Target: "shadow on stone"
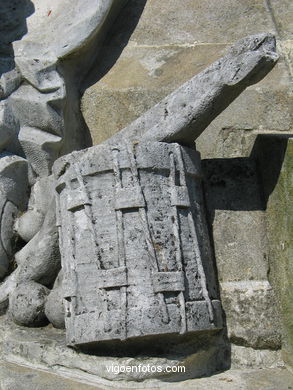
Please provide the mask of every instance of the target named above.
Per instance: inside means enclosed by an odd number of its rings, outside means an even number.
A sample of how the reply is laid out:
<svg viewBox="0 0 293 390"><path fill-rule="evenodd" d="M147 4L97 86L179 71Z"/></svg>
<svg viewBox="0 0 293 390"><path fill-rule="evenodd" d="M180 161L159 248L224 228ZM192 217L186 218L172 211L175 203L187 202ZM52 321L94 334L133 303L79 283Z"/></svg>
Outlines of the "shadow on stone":
<svg viewBox="0 0 293 390"><path fill-rule="evenodd" d="M268 251L266 239L261 236L257 230L257 223L260 223L262 217L258 216L258 211L266 212L269 205L269 200L280 180L280 175L286 151L289 136L259 135L256 140L250 156L246 158L214 159L208 159L201 161L204 175L204 192L210 237L213 250L220 239L228 241L219 248L217 256L218 268L214 259L214 267L216 271L217 280L226 281L243 279L244 276L239 274L237 267L238 262L245 261L252 261L255 267L253 274L254 279L261 279L257 266L262 266L267 260L261 256ZM238 259L233 257L235 251L228 249L229 239L239 242L243 239L245 245L237 247L240 254ZM260 252L255 252L258 258L250 258L244 251L251 247L251 251L256 250L255 241L259 241ZM257 212L249 220L239 218L239 210L246 217L248 212ZM226 223L228 218L230 222L235 224L230 230L224 225L218 226ZM229 274L225 273L227 267L226 263L227 257L231 259ZM243 341L234 339L235 344L242 345ZM248 271L244 277L248 279L252 276ZM270 218L271 213L263 214L264 218ZM275 228L278 223L277 220L271 222ZM246 236L246 229L251 230L250 235ZM223 251L228 251L228 255L223 255ZM231 345L227 337L227 345ZM271 269L268 264L268 274ZM224 323L226 323L224 309ZM222 219L223 215L227 217Z"/></svg>
<svg viewBox="0 0 293 390"><path fill-rule="evenodd" d="M254 159L259 179L262 198L264 209L266 209L269 197L274 190L278 182L280 172L287 149L289 135L280 136L268 135L258 136L251 154L251 159Z"/></svg>
<svg viewBox="0 0 293 390"><path fill-rule="evenodd" d="M81 88L81 93L83 94L85 90L102 78L113 66L121 54L128 42L138 23L145 6L147 0L128 0L127 3L121 11L109 31L97 58L87 75Z"/></svg>
<svg viewBox="0 0 293 390"><path fill-rule="evenodd" d="M26 18L30 16L35 10L33 3L29 0L1 0L0 7L0 76L14 68L15 64L13 59L14 55L12 46L12 42L19 40L27 33L27 29Z"/></svg>
<svg viewBox="0 0 293 390"><path fill-rule="evenodd" d="M202 165L205 179L204 185L207 208L210 224L213 222L215 210L251 211L256 210L261 210L265 211L268 199L278 181L279 176L287 146L288 136L281 137L262 135L257 137L251 155L247 158L213 159L207 159L202 161Z"/></svg>

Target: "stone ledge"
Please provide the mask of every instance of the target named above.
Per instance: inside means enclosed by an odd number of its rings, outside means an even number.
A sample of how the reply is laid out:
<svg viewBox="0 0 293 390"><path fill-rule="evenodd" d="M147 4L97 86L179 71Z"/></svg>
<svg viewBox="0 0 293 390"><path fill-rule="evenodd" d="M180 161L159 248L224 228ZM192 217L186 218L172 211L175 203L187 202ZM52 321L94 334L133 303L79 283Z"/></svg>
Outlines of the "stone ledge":
<svg viewBox="0 0 293 390"><path fill-rule="evenodd" d="M170 383L167 385L136 383L132 386L128 384L119 384L119 388L130 389L136 389L140 388L149 389L162 388L160 389L185 390L240 390L272 390L276 389L281 390L286 390L290 389L292 385L293 377L286 369L259 370L255 369L243 370L232 370L207 378L189 380L179 383ZM67 390L110 390L115 388L99 384L95 384L85 381L70 379L39 370L14 364L4 362L0 362L0 390L54 390L58 389Z"/></svg>
<svg viewBox="0 0 293 390"><path fill-rule="evenodd" d="M220 335L215 334L208 339L206 335L198 335L196 339L188 337L183 344L173 346L174 351L168 355L134 356L119 357L115 356L97 356L81 353L65 345L65 332L49 326L40 328L27 328L15 325L3 315L0 319L0 359L8 362L43 370L78 380L83 380L98 383L104 383L113 386L113 382L119 382L136 383L136 381L156 381L160 383L168 381L172 382L210 375L218 370L220 365L223 370L223 364L226 360L224 355L227 348ZM149 364L163 367L181 365L185 366L186 373L169 374L165 373L139 372L127 373L121 372L117 374L106 368L112 365L136 366Z"/></svg>

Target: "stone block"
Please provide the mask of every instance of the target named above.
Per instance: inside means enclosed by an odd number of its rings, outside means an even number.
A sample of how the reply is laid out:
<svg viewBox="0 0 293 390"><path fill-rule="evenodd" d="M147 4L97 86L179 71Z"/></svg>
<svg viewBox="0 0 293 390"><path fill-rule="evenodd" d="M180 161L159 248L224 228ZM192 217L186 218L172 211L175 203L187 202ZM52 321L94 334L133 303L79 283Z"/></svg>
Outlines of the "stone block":
<svg viewBox="0 0 293 390"><path fill-rule="evenodd" d="M293 41L292 39L290 40L286 40L282 41L280 45L281 47L281 51L283 54L287 63L288 68L291 75L293 74Z"/></svg>
<svg viewBox="0 0 293 390"><path fill-rule="evenodd" d="M184 44L198 42L223 43L232 42L243 36L266 31L269 32L274 32L274 27L269 13L263 1L259 0L238 1L236 8L234 0L220 0L215 3L208 0L188 0L183 3L178 4L177 0L151 0L146 2L143 12L136 28L131 37L131 41L138 45L164 45L181 43ZM140 1L130 2L129 7L136 7L137 11L141 13ZM125 13L125 23L129 17L128 13Z"/></svg>
<svg viewBox="0 0 293 390"><path fill-rule="evenodd" d="M292 128L292 111L290 108L291 94L283 89L269 89L269 84L267 89L263 89L255 87L249 89L242 95L238 97L218 120L218 122L213 125L223 128L233 127L232 128L249 130L250 129L262 130L281 131L290 131Z"/></svg>
<svg viewBox="0 0 293 390"><path fill-rule="evenodd" d="M131 53L135 60L131 62L138 75L138 80L131 81L131 85L134 85L134 88L137 88L137 83L144 83L149 89L148 84L149 86L150 82L157 93L157 90L163 91L162 86L164 85L168 85L168 89L173 84L168 81L168 75L171 74L173 79L174 70L173 72L174 64L184 68L184 63L189 64L188 54L192 54L190 49L186 49L182 51L180 49L178 52L179 54L184 56L183 58L187 57L187 62L182 61L182 65L179 60L179 65L178 65L177 56L176 52L173 49L170 51L165 50L166 56L162 56L162 49L157 49L157 58L151 60L151 57L147 58L149 54L146 50L144 54L147 57L140 57L138 53ZM208 87L209 81L206 80L205 86L202 86L202 93L198 93L194 92L193 87L190 86L190 100L184 96L184 92L181 92L184 90L184 85L178 93L180 96L179 100L182 99L185 101L184 99L188 100L188 104L186 101L185 109L182 108L182 118L186 118L190 117L191 113L187 113L188 109L194 105L196 114L193 114L197 117L201 117L205 107L208 111L209 104L208 99L208 92L207 95L207 99L200 105L201 99L205 99L205 95L207 88L212 87L213 83L211 80L211 85ZM95 87L97 86L98 90L106 90L113 87L113 83L114 84L117 76L116 69L119 76L119 67L117 64L117 68L112 71L112 76L109 72L109 76L106 76L100 80L100 81ZM207 73L203 73L196 78L194 82L198 87L198 91L200 89L201 81L205 79L205 75L208 79ZM174 105L170 104L166 101L164 104L168 104L169 117L175 118L177 114L174 112L175 100L174 101ZM190 134L194 130L195 133L200 134L200 133L204 127L203 123L198 123L197 126L193 126L198 130L190 129ZM159 126L163 128L172 127L168 121L167 116L164 123L162 119L158 118L156 122L162 121L161 126ZM145 77L147 74L146 69L142 72L143 65L147 70L149 75L155 75L158 70L160 70L158 78L158 81L152 81L152 78L156 79L156 77ZM85 95L83 103L84 113L89 112L92 118L94 111L86 109L87 105L86 98L87 95ZM124 88L129 87L130 80L126 77L125 81L120 84L120 88ZM150 117L157 116L159 115L157 113L153 115L150 114L148 118L147 116L143 118L146 123L149 123L150 128L152 126L149 122ZM216 116L217 108L216 109L217 103L214 103L213 107L213 111L210 116L206 115L209 119L211 116ZM206 54L201 57L199 52L199 56L201 59L196 58L195 63L199 64L198 68L200 68L200 64L202 64L202 60ZM188 75L189 70L192 75L194 66L188 65L188 70L183 73L184 75ZM226 74L223 70L223 75L225 74L227 75L223 77L229 78L228 74L233 68L232 63L234 60L230 63L231 68ZM125 67L123 63L125 59L124 56L121 60L122 69L124 69L122 72L125 74ZM111 94L111 98L113 99L117 93L117 90L112 90L111 88L112 93ZM244 121L247 121L247 112L243 113ZM277 126L273 123L272 125L272 120L273 119L269 118L268 122L270 122L270 126ZM264 43L264 46L270 45L268 38L268 42ZM138 122L135 128L140 128L141 126ZM174 95L168 99L173 102ZM168 56L170 57L167 63L164 62ZM176 61L172 60L172 56L175 56ZM141 61L138 64L136 56ZM245 123L243 128L247 128L247 123ZM241 107L243 112L243 102L240 107ZM239 42L239 45L241 46L244 44ZM164 68L166 68L166 72L164 74ZM223 80L219 82L219 86L221 84ZM201 112L199 107L203 107ZM254 114L252 117L253 118L257 117ZM243 71L245 74L245 65ZM204 118L201 122L205 122ZM196 52L196 51L193 47L193 51ZM263 115L267 118L268 115ZM174 120L171 122L173 123L176 121ZM183 136L181 133L179 137ZM226 98L229 99L227 94ZM276 106L275 102L272 103ZM156 57L153 54L152 57ZM128 73L132 75L132 72ZM241 83L239 80L239 86ZM189 87L185 87L188 90ZM254 101L254 98L250 99ZM91 127L90 123L89 125L90 129ZM251 125L255 127L255 124ZM188 125L184 126L188 128ZM223 101L222 99L222 104L224 104ZM125 53L128 51L126 49ZM191 84L193 82L191 79ZM251 102L250 100L248 106ZM161 104L163 107L163 102ZM159 110L156 111L160 113ZM233 118L233 119L235 123L235 119ZM234 59L233 53L232 56ZM249 64L250 60L248 59ZM184 130L181 132L184 133ZM251 58L248 56L247 58ZM129 67L131 68L131 64ZM181 97L180 92L182 95ZM93 98L93 96L90 97ZM189 126L192 127L192 125ZM176 132L176 130L173 131ZM228 56L229 58L229 53ZM212 80L212 75L211 78ZM195 90L196 92L196 87ZM208 122L206 125L207 126Z"/></svg>
<svg viewBox="0 0 293 390"><path fill-rule="evenodd" d="M240 282L229 282L221 283L221 297L223 308L226 314L226 320L229 340L234 344L242 346L251 347L255 349L264 349L277 350L281 348L281 340L280 319L276 302L276 298L273 290L268 281L242 281Z"/></svg>
<svg viewBox="0 0 293 390"><path fill-rule="evenodd" d="M231 159L211 159L203 161L203 169L205 177L205 194L210 226L212 227L215 253L219 280L224 282L246 280L266 280L269 268L268 263L268 256L267 241L265 229L265 217L263 201L259 192L259 182L255 162L249 159L241 158Z"/></svg>
<svg viewBox="0 0 293 390"><path fill-rule="evenodd" d="M213 225L213 233L215 250L215 254L217 261L218 276L220 281L232 281L266 279L268 271L268 257L265 232L264 213L261 211L234 211L216 210Z"/></svg>
<svg viewBox="0 0 293 390"><path fill-rule="evenodd" d="M89 127L94 144L98 144L109 138L137 118L144 112L161 99L163 91L150 91L142 89L134 89L130 88L123 91L115 91L104 89L99 89L98 87L89 90L83 99L82 108L85 119Z"/></svg>

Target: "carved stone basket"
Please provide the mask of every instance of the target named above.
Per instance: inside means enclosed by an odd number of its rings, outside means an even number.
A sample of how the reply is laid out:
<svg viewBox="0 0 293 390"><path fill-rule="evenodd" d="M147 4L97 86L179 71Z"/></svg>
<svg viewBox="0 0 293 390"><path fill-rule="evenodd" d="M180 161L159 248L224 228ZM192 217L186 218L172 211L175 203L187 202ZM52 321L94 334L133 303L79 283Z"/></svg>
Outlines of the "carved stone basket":
<svg viewBox="0 0 293 390"><path fill-rule="evenodd" d="M209 242L203 208L200 163L200 156L198 152L175 143L147 142L136 145L123 144L118 146L99 145L84 151L74 153L55 166L55 173L57 177L57 209L64 280L64 296L66 304L66 332L68 345L81 346L107 340L118 340L167 334L184 334L188 332L218 329L222 328L221 309L217 296Z"/></svg>

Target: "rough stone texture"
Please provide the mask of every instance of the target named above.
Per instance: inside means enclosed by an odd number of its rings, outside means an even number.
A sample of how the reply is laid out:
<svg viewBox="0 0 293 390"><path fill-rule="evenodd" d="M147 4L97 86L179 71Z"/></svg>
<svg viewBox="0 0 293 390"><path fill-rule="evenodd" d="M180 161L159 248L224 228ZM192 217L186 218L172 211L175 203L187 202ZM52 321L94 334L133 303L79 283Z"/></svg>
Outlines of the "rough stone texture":
<svg viewBox="0 0 293 390"><path fill-rule="evenodd" d="M174 143L142 142L134 149L127 143L116 146L100 145L79 153L69 155L56 162L56 170L58 201L58 221L64 278L64 297L66 301L66 324L68 344L77 346L104 340L120 340L166 334L184 334L188 332L221 328L221 313L217 293L202 198L200 159L197 152Z"/></svg>
<svg viewBox="0 0 293 390"><path fill-rule="evenodd" d="M65 329L65 315L63 297L63 293L62 288L54 288L50 293L47 298L45 306L45 312L46 316L51 324L56 328L59 329Z"/></svg>
<svg viewBox="0 0 293 390"><path fill-rule="evenodd" d="M270 0L269 2L273 16L274 16L275 21L278 32L282 38L288 40L292 40L293 36L292 17L293 12L293 8L292 3L288 0L279 0L281 1L274 0Z"/></svg>
<svg viewBox="0 0 293 390"><path fill-rule="evenodd" d="M4 198L4 203L2 200L1 204L3 221L1 221L1 234L0 257L0 278L3 279L7 273L9 269L10 260L11 260L13 252L12 247L14 242L15 236L13 230L14 222L17 215L18 211L17 207L11 202Z"/></svg>
<svg viewBox="0 0 293 390"><path fill-rule="evenodd" d="M248 369L257 368L261 369L264 367L272 369L278 367L286 367L283 359L281 349L276 350L264 349L257 349L249 347L245 347L240 345L231 344L231 369Z"/></svg>
<svg viewBox="0 0 293 390"><path fill-rule="evenodd" d="M23 211L27 205L28 199L27 193L28 191L28 182L27 177L28 165L26 160L20 157L6 153L2 153L0 156L0 190L4 196L17 206Z"/></svg>
<svg viewBox="0 0 293 390"><path fill-rule="evenodd" d="M264 215L263 211L254 212L244 211L234 211L216 210L214 215L213 232L215 239L215 247L219 279L221 281L260 280L265 280L269 269L268 260L268 253L264 246L266 243ZM241 219L241 224L238 223Z"/></svg>
<svg viewBox="0 0 293 390"><path fill-rule="evenodd" d="M210 224L213 228L214 245L217 263L218 276L220 282L222 303L226 316L228 335L231 342L236 345L266 350L266 359L274 361L275 350L281 347L281 336L280 317L276 297L276 291L272 290L268 281L268 275L270 271L268 239L266 232L266 218L264 197L261 191L261 184L256 169L259 165L254 158L218 159L203 160L205 182L205 190ZM238 348L232 355L232 364L240 362L244 365L249 363L249 357L245 358L244 352L237 356ZM256 149L256 155L265 148L261 141ZM275 175L270 172L266 171L265 175L269 175L273 181Z"/></svg>
<svg viewBox="0 0 293 390"><path fill-rule="evenodd" d="M16 136L16 130L17 128L13 114L9 106L6 101L0 101L0 137L1 135L0 148L1 152L5 151L12 152L18 149L15 144L18 142L15 140Z"/></svg>
<svg viewBox="0 0 293 390"><path fill-rule="evenodd" d="M9 303L9 312L13 319L16 324L27 326L42 326L46 324L48 320L45 315L45 304L46 298L49 292L47 288L35 282L30 281L18 284L10 296Z"/></svg>
<svg viewBox="0 0 293 390"><path fill-rule="evenodd" d="M280 321L278 315L276 297L268 281L244 281L242 282L227 282L221 284L221 301L226 314L227 327L228 331L228 336L232 343L256 349L264 349L278 350L281 346Z"/></svg>

